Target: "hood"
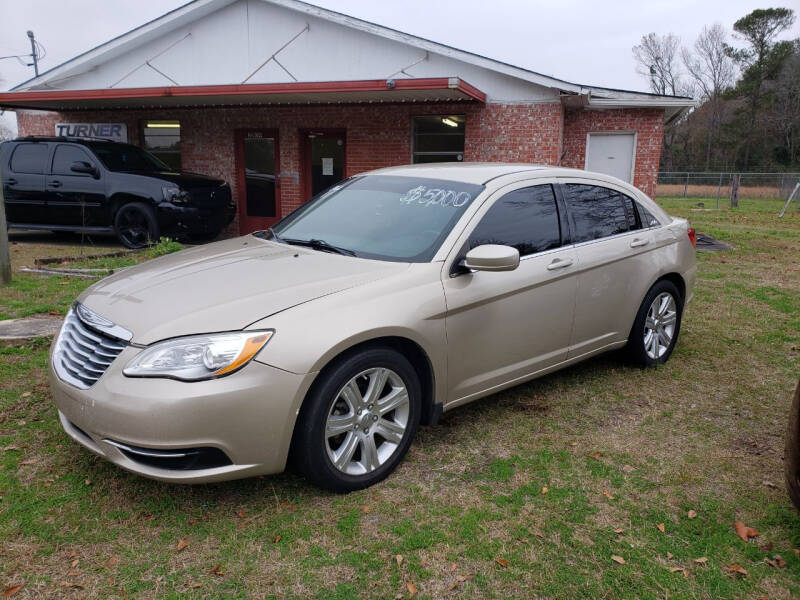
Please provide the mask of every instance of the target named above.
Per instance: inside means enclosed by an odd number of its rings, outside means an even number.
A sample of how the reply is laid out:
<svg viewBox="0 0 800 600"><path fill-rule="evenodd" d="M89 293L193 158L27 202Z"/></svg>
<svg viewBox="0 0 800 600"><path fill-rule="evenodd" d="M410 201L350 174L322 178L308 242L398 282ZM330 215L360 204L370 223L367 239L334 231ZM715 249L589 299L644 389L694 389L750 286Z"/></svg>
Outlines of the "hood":
<svg viewBox="0 0 800 600"><path fill-rule="evenodd" d="M79 301L96 313L131 331L134 343L147 344L167 338L192 334L238 330L254 322L289 308L345 289L375 281L408 269L409 264L366 260L267 241L252 235L177 252L121 271L93 285L79 297Z"/></svg>
<svg viewBox="0 0 800 600"><path fill-rule="evenodd" d="M225 182L216 178L201 174L185 172L158 172L150 174L151 176L162 180L174 183L184 189L205 188L225 185Z"/></svg>

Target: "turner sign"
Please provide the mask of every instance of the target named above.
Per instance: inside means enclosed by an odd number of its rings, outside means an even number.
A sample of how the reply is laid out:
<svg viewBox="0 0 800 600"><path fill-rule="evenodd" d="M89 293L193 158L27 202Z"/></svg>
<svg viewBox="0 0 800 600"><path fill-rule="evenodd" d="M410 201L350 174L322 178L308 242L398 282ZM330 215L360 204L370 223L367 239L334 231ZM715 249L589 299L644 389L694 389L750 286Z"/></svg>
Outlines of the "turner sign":
<svg viewBox="0 0 800 600"><path fill-rule="evenodd" d="M120 142L127 142L127 126L123 123L57 123L55 126L55 132L56 136L61 136L85 138L88 137L103 138Z"/></svg>

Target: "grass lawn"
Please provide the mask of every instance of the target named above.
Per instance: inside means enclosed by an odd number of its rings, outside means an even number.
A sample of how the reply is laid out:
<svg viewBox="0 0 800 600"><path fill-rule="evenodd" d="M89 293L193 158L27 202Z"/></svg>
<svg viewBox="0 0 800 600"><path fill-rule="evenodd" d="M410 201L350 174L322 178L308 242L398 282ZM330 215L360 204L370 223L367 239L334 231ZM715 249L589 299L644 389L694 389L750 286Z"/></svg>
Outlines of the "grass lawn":
<svg viewBox="0 0 800 600"><path fill-rule="evenodd" d="M0 589L23 584L14 597L179 598L427 598L790 598L800 595L800 520L788 500L782 476L782 446L789 404L800 368L800 216L795 210L778 220L779 201L742 199L739 210L698 210L697 199L661 199L670 213L688 217L697 229L734 245L734 251L701 255L695 300L687 309L678 346L668 365L653 370L627 368L616 356L604 356L447 413L439 425L422 429L405 462L390 479L368 490L344 496L319 491L291 473L208 486L178 487L126 474L70 441L58 424L45 379L47 343L0 347ZM0 319L51 310L63 312L85 282L18 275L13 287L0 292ZM760 536L746 543L733 532L735 520L759 530ZM742 573L724 570L738 564Z"/></svg>

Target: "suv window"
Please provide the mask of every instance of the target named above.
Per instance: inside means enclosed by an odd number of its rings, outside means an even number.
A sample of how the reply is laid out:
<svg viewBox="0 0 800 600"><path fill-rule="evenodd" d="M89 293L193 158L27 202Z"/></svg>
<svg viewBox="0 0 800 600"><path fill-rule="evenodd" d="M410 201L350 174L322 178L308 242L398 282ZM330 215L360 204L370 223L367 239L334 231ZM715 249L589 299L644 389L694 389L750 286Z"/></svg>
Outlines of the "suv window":
<svg viewBox="0 0 800 600"><path fill-rule="evenodd" d="M11 170L16 173L35 174L44 174L48 152L48 145L40 143L20 143L14 150L11 161Z"/></svg>
<svg viewBox="0 0 800 600"><path fill-rule="evenodd" d="M64 145L58 145L55 151L52 164L52 173L62 175L89 176L88 174L74 173L70 168L73 162L80 161L87 162L90 164L95 164L86 152L82 149L76 146Z"/></svg>
<svg viewBox="0 0 800 600"><path fill-rule="evenodd" d="M527 255L560 246L561 240L556 201L552 186L548 184L519 189L508 193L495 202L472 233L469 240L469 249L485 244L495 244L508 245L517 248L521 256Z"/></svg>
<svg viewBox="0 0 800 600"><path fill-rule="evenodd" d="M581 184L566 184L567 200L575 228L573 235L573 242L578 243L615 235L626 232L631 228L628 213L626 209L624 199L628 197L621 193L611 189L598 186Z"/></svg>

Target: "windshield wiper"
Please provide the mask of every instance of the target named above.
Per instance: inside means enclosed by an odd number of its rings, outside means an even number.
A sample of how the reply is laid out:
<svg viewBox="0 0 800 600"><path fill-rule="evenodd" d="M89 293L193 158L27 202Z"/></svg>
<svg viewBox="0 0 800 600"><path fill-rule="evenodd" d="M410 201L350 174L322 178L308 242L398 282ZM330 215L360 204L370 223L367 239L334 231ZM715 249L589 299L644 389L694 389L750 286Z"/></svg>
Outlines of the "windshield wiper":
<svg viewBox="0 0 800 600"><path fill-rule="evenodd" d="M355 252L351 250L333 245L321 239L314 239L306 240L290 238L279 238L273 231L272 234L278 241L293 245L309 247L315 250L330 252L350 256L357 256Z"/></svg>

